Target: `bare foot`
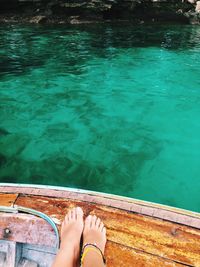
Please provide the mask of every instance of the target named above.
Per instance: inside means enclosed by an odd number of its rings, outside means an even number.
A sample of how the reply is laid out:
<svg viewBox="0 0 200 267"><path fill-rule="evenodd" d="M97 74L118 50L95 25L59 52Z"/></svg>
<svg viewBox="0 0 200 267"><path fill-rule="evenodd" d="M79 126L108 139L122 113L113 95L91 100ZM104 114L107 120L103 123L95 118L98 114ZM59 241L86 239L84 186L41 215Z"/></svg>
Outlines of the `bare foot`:
<svg viewBox="0 0 200 267"><path fill-rule="evenodd" d="M106 229L102 221L98 217L89 215L86 219L83 233L83 246L86 244L93 244L97 246L101 251L104 254L106 242ZM103 266L102 263L103 263L102 258L98 254L93 251L90 252L90 257L85 257L86 265L84 266Z"/></svg>
<svg viewBox="0 0 200 267"><path fill-rule="evenodd" d="M84 224L83 221L83 211L80 207L76 207L69 211L62 223L61 230L61 242L60 249L58 253L54 262L53 267L61 266L65 266L74 267L78 265L79 258L80 254L80 242ZM65 265L62 264L64 263Z"/></svg>

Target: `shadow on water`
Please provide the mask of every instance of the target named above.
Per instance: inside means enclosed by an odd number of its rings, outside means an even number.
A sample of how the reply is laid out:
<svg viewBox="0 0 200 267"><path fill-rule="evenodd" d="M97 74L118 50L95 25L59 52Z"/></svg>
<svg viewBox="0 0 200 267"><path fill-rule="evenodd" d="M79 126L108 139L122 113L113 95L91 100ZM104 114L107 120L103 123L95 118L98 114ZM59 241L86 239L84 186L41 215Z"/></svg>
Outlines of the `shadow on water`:
<svg viewBox="0 0 200 267"><path fill-rule="evenodd" d="M90 25L70 26L66 27L62 26L51 26L47 28L46 26L0 26L0 77L8 74L17 75L23 75L24 72L30 71L35 68L42 67L47 61L52 60L54 63L54 59L59 60L60 64L53 67L63 72L63 66L65 66L65 73L81 74L84 70L80 67L85 64L87 60L91 59L95 56L108 58L114 56L115 52L111 48L155 47L175 50L180 49L194 49L199 46L200 28L194 26L191 31L191 26L175 25L177 26L157 25L142 26L124 25L117 25L101 24L96 26Z"/></svg>
<svg viewBox="0 0 200 267"><path fill-rule="evenodd" d="M6 129L0 128L0 137L8 135L9 133Z"/></svg>
<svg viewBox="0 0 200 267"><path fill-rule="evenodd" d="M7 162L7 160L6 156L5 156L2 154L0 154L0 167L4 166Z"/></svg>
<svg viewBox="0 0 200 267"><path fill-rule="evenodd" d="M87 147L87 154L85 154L84 149L85 144L80 142L77 138L79 133L75 131L70 135L66 128L61 125L52 125L45 133L42 139L37 142L30 140L28 136L12 134L4 138L1 144L1 150L5 152L0 157L1 168L0 181L5 182L44 184L67 186L98 191L104 191L107 187L107 192L116 193L122 192L126 196L131 195L137 185L137 182L146 163L156 158L162 149L162 143L155 139L152 134L147 129L136 126L127 126L116 134L115 130L107 132L106 131L102 134L97 130L93 129L91 125L89 127L91 133L93 130L93 135ZM134 131L134 135L130 136L129 131ZM60 143L58 148L55 144ZM131 149L131 143L134 143Z"/></svg>

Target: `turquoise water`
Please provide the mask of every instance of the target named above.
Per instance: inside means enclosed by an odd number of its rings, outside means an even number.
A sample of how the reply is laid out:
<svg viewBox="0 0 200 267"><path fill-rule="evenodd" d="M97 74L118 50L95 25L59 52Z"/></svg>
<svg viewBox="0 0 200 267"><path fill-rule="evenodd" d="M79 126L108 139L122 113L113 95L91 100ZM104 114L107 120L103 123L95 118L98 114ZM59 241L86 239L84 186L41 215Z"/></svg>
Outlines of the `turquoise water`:
<svg viewBox="0 0 200 267"><path fill-rule="evenodd" d="M0 161L1 167L0 182L34 183L66 186L118 194L179 207L200 212L200 38L200 27L171 25L165 26L96 25L80 26L45 26L1 25L0 30L0 98L1 102L0 125Z"/></svg>

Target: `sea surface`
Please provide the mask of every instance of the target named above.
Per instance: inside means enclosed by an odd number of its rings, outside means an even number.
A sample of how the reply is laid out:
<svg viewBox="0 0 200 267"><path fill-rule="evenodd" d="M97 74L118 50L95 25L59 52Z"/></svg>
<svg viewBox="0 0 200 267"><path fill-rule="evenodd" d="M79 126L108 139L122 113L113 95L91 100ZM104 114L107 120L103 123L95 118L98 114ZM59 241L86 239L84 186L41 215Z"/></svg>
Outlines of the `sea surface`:
<svg viewBox="0 0 200 267"><path fill-rule="evenodd" d="M10 25L0 25L0 182L45 184L93 190L126 196L169 205L200 212L200 27L179 25L147 25L135 26L127 24L75 25L50 26Z"/></svg>

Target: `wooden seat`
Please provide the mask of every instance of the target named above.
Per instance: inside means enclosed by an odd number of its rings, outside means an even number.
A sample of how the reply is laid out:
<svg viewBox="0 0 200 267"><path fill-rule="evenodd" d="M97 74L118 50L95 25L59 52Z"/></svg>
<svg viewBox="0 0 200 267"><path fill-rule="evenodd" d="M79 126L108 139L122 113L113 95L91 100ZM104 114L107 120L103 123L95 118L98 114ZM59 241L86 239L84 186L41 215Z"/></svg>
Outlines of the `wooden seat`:
<svg viewBox="0 0 200 267"><path fill-rule="evenodd" d="M18 267L39 267L39 265L35 262L24 258L22 259L21 259L18 265Z"/></svg>
<svg viewBox="0 0 200 267"><path fill-rule="evenodd" d="M6 259L6 253L4 252L0 252L0 267L5 267Z"/></svg>

